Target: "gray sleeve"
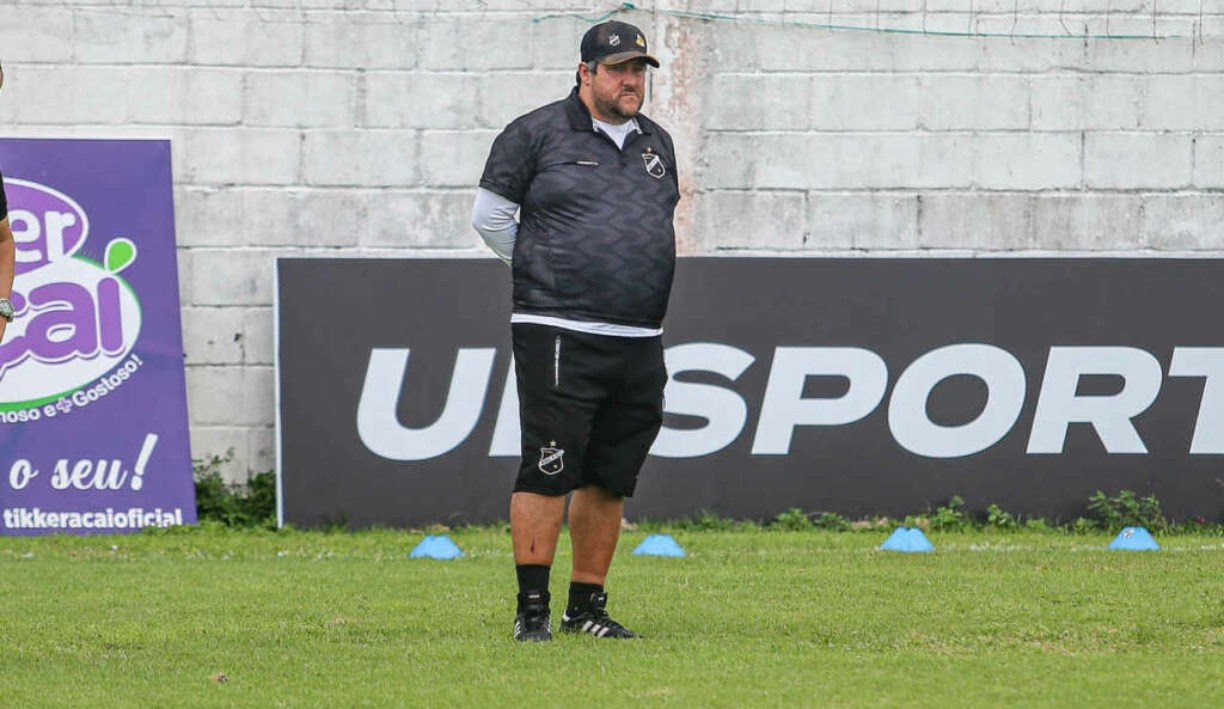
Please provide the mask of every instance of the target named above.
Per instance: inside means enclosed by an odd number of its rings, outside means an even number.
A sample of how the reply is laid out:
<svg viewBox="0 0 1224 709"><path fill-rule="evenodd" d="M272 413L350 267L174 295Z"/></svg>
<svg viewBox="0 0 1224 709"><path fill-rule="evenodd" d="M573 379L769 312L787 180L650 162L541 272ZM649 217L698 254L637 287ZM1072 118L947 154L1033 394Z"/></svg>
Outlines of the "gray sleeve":
<svg viewBox="0 0 1224 709"><path fill-rule="evenodd" d="M482 188L478 188L471 217L473 226L490 249L507 264L511 263L519 224L514 218L520 206L493 191Z"/></svg>

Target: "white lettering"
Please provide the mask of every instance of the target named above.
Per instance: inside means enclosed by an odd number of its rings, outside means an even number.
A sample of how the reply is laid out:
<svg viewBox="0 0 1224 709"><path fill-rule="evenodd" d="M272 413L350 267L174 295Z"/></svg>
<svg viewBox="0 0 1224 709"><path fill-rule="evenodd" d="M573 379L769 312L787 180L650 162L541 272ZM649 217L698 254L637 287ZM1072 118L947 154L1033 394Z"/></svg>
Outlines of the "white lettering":
<svg viewBox="0 0 1224 709"><path fill-rule="evenodd" d="M836 426L852 423L869 415L883 398L887 385L887 366L880 356L866 349L852 348L826 348L778 347L776 352L765 393L752 453L756 455L785 455L789 453L794 428L798 425ZM812 376L844 377L849 380L849 388L842 397L822 399L803 399L802 394L806 379Z"/></svg>
<svg viewBox="0 0 1224 709"><path fill-rule="evenodd" d="M959 344L936 349L918 358L898 378L891 397L888 418L890 430L898 443L915 454L933 458L954 458L975 454L999 442L1010 430L1021 413L1024 402L1026 381L1022 365L1013 355L997 347L979 344ZM973 375L987 384L987 398L981 413L972 422L955 426L942 426L931 421L927 414L927 404L932 390L943 380L956 375Z"/></svg>
<svg viewBox="0 0 1224 709"><path fill-rule="evenodd" d="M10 488L13 490L21 490L25 488L31 480L39 474L28 460L22 459L18 459L13 464L10 470L9 479Z"/></svg>
<svg viewBox="0 0 1224 709"><path fill-rule="evenodd" d="M16 259L18 263L29 263L43 261L43 255L40 249L34 248L21 248L22 245L39 243L42 231L41 224L35 214L27 210L13 209L8 213L11 230L17 246L16 253Z"/></svg>
<svg viewBox="0 0 1224 709"><path fill-rule="evenodd" d="M741 433L747 418L747 405L736 392L716 385L676 381L676 374L688 371L711 371L733 382L755 361L753 355L732 346L714 343L691 343L668 348L665 352L665 364L669 377L664 393L665 411L673 414L694 416L706 419L707 425L694 429L662 428L651 449L652 455L674 458L698 457L714 453L731 444Z"/></svg>
<svg viewBox="0 0 1224 709"><path fill-rule="evenodd" d="M470 434L476 425L483 407L496 350L492 348L464 348L459 350L446 402L439 418L432 425L417 429L405 427L399 422L396 411L405 380L410 349L372 349L357 413L357 425L359 436L368 449L382 457L394 460L422 460L442 455L460 445Z"/></svg>
<svg viewBox="0 0 1224 709"><path fill-rule="evenodd" d="M1168 375L1179 377L1206 377L1190 449L1190 454L1224 454L1224 348L1179 347L1175 348Z"/></svg>
<svg viewBox="0 0 1224 709"><path fill-rule="evenodd" d="M65 247L64 230L77 224L77 216L69 212L48 211L44 214L47 242L47 258L51 261L60 260L65 254Z"/></svg>
<svg viewBox="0 0 1224 709"><path fill-rule="evenodd" d="M1091 423L1108 453L1115 454L1147 453L1147 449L1131 422L1154 402L1161 388L1163 374L1159 362L1149 353L1141 349L1125 347L1054 347L1050 350L1027 450L1029 454L1062 453L1068 426L1072 423ZM1109 396L1077 396L1079 380L1083 375L1113 375L1123 377L1123 389L1117 394Z"/></svg>
<svg viewBox="0 0 1224 709"><path fill-rule="evenodd" d="M514 360L511 358L489 452L490 457L512 457L521 455L521 432L519 402Z"/></svg>

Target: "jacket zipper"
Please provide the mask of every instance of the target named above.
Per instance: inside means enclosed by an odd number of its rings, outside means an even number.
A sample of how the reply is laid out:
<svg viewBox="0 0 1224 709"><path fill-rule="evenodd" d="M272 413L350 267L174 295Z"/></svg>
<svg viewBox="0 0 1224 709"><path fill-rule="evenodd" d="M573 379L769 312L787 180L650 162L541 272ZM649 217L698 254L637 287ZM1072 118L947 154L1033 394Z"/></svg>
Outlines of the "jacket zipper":
<svg viewBox="0 0 1224 709"><path fill-rule="evenodd" d="M559 387L560 359L561 353L561 338L558 334L555 338L554 351L554 388Z"/></svg>

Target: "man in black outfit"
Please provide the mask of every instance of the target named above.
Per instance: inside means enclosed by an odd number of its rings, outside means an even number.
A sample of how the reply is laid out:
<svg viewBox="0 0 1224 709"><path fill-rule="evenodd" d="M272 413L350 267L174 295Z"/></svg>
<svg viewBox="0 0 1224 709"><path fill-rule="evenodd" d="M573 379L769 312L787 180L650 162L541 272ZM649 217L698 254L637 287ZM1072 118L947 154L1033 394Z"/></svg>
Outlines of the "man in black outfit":
<svg viewBox="0 0 1224 709"><path fill-rule="evenodd" d="M607 615L604 583L619 536L625 497L633 495L640 468L661 426L663 389L666 382L661 335L675 264L673 213L680 196L673 143L667 132L639 112L645 97L647 66L659 67L639 29L614 20L594 26L583 36L576 85L568 98L546 105L511 122L495 140L482 177L473 213L473 224L494 251L511 264L513 273L512 333L522 432L522 462L511 499L510 518L519 588L514 637L520 640L551 640L549 578L567 494L571 494L569 521L573 547L573 574L561 630L604 638L632 638L636 635Z"/></svg>
<svg viewBox="0 0 1224 709"><path fill-rule="evenodd" d="M14 316L13 306L10 300L13 282L15 275L15 243L8 217L7 200L4 189L3 174L0 172L0 343L3 342L5 329L8 323ZM0 69L0 88L2 88L4 78L2 66Z"/></svg>

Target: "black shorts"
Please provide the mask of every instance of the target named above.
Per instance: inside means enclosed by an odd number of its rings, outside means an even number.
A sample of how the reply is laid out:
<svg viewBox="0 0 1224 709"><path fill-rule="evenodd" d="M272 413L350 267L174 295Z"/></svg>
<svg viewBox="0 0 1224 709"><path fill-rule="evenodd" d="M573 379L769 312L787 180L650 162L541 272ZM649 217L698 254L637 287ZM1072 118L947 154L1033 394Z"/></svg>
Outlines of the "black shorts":
<svg viewBox="0 0 1224 709"><path fill-rule="evenodd" d="M561 496L580 486L595 485L622 496L632 496L641 467L661 427L664 386L667 380L660 337L621 337L589 334L539 324L512 323L512 333L522 435L522 461L514 490Z"/></svg>

